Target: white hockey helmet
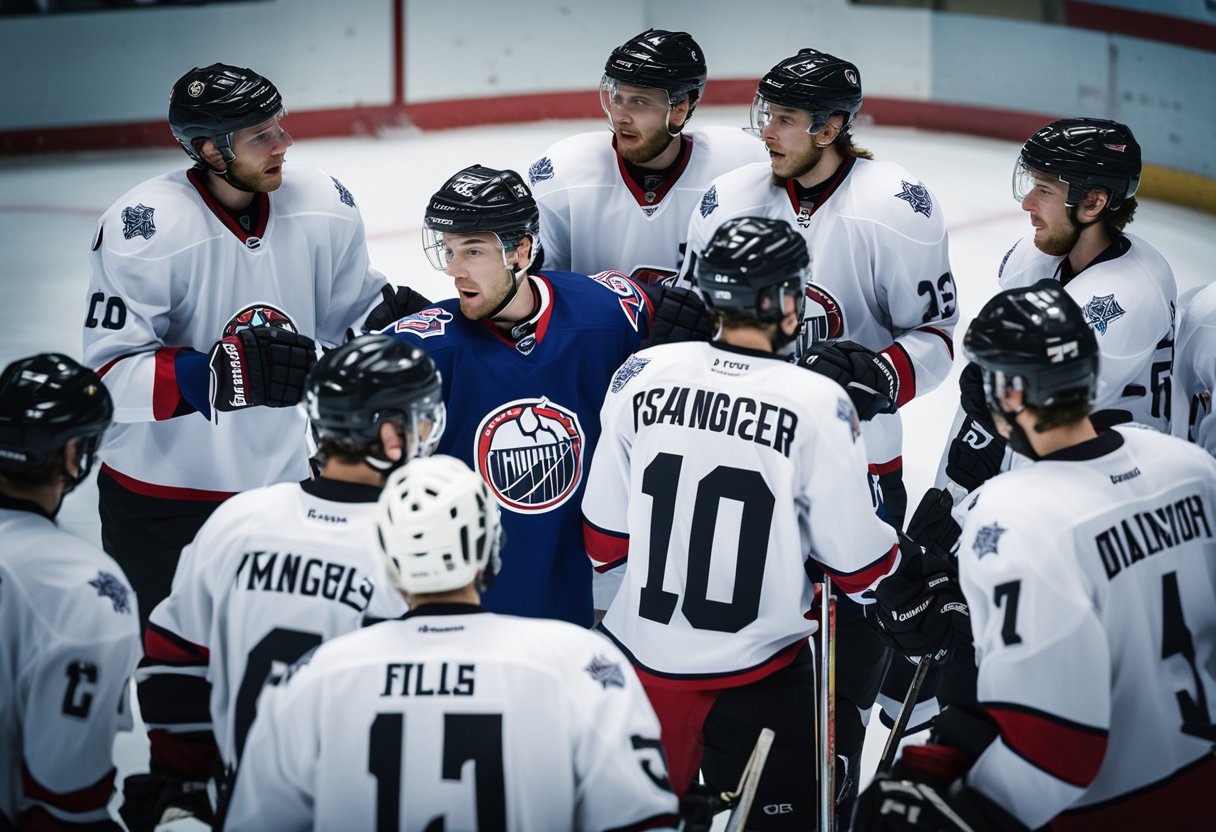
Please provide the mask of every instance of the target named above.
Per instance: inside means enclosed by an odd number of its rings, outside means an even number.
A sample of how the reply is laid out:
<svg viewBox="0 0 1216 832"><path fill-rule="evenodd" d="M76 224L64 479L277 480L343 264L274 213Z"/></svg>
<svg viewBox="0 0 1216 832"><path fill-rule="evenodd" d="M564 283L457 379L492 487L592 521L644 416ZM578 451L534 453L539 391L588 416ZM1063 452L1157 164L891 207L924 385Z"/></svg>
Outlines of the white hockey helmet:
<svg viewBox="0 0 1216 832"><path fill-rule="evenodd" d="M374 549L384 560L391 581L400 590L412 594L437 593L460 589L474 582L481 572L481 588L488 589L499 569L502 538L499 508L483 479L461 461L450 456L440 455L412 460L390 475L378 501Z"/></svg>

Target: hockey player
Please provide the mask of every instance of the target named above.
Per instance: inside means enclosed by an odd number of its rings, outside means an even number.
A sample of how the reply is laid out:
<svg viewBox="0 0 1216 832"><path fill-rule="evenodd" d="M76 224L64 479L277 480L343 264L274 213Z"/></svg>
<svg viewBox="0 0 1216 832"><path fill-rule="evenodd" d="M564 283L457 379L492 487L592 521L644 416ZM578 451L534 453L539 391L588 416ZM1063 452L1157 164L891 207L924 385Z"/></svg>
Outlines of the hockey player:
<svg viewBox="0 0 1216 832"><path fill-rule="evenodd" d="M376 621L401 616L406 610L368 550L376 501L387 473L412 457L430 454L443 430L444 412L435 365L423 351L385 335L362 336L324 355L307 378L305 401L322 462L318 478L245 491L222 504L183 551L171 594L151 614L139 683L141 710L151 741L151 774L126 778L123 814L131 830L152 829L170 808L205 818L211 813L203 786L218 769L231 769L239 760L262 687L301 655L323 641Z"/></svg>
<svg viewBox="0 0 1216 832"><path fill-rule="evenodd" d="M1137 211L1136 194L1141 174L1141 149L1126 124L1087 117L1055 121L1028 138L1014 167L1013 193L1030 217L1033 230L1011 248L1002 261L998 276L1002 289L1025 288L1044 278L1056 279L1082 310L1097 339L1102 359L1092 422L1100 429L1132 420L1166 432L1170 429L1171 373L1174 353L1176 285L1170 265L1150 244L1123 230ZM978 368L968 366L960 379L963 410L945 454L937 485L950 491L956 503L1005 464L1006 443L996 432L984 403Z"/></svg>
<svg viewBox="0 0 1216 832"><path fill-rule="evenodd" d="M483 476L504 510L504 575L483 601L494 612L558 618L590 627L593 620L591 572L583 546L579 508L585 472L599 436L599 407L615 368L648 336L689 337L683 322L663 319L670 298L677 312L692 312L687 291L642 286L616 271L593 275L538 271L539 214L535 200L517 173L475 165L456 173L430 200L424 218L424 246L433 265L453 278L458 296L399 321L390 331L430 352L441 371L449 424L437 451L459 457Z"/></svg>
<svg viewBox="0 0 1216 832"><path fill-rule="evenodd" d="M187 73L172 87L169 126L195 165L142 183L124 195L101 217L93 243L84 327L84 362L98 371L115 397L117 426L108 434L99 481L103 546L127 570L145 616L168 592L179 552L219 503L238 490L307 477L306 420L296 408L317 342L331 346L344 342L348 328L380 328L423 302L404 289L393 293L383 276L369 266L362 219L350 192L334 179L310 167L285 167L285 154L293 141L282 125L283 105L275 85L252 70L216 64Z"/></svg>
<svg viewBox="0 0 1216 832"><path fill-rule="evenodd" d="M643 283L674 275L683 254L689 216L714 178L742 165L765 160L763 145L735 128L712 126L688 130L688 123L703 95L707 74L704 53L689 33L647 29L611 51L600 85L600 98L612 135L601 132L582 133L558 142L529 167L529 178L541 211L541 242L549 269L591 274L610 269L624 271Z"/></svg>
<svg viewBox="0 0 1216 832"><path fill-rule="evenodd" d="M762 727L777 732L747 829L807 829L815 825L814 669L807 638L817 627L810 612L814 591L807 569L812 558L848 594L864 604L876 599L890 637L911 654L933 651L947 643L952 631L949 603L962 600L949 574L934 574L935 588L926 592L920 556L902 555L895 530L876 516L858 417L845 391L835 383L791 364L776 352L795 337L801 318L809 255L802 237L784 220L746 217L726 221L700 251L696 271L697 284L718 316L719 336L711 343L668 344L641 351L623 364L613 379L601 416L604 431L583 500L588 552L599 569L625 562L624 581L601 626L634 663L660 719L674 789L683 795L700 769L713 793L734 785Z"/></svg>
<svg viewBox="0 0 1216 832"><path fill-rule="evenodd" d="M479 590L493 582L499 563L499 510L488 484L456 458L437 456L412 462L392 474L378 505L374 547L412 609L404 618L334 640L300 662L280 685L266 692L237 776L226 829L397 829L415 832L434 829L561 830L586 831L674 828L677 805L668 784L655 715L626 659L604 639L570 624L496 615L479 605Z"/></svg>
<svg viewBox="0 0 1216 832"><path fill-rule="evenodd" d="M894 779L876 782L859 803L858 832L878 830L1079 830L1108 829L1173 830L1206 828L1212 818L1208 788L1216 778L1216 709L1216 460L1185 442L1135 425L1099 434L1087 416L1101 383L1099 343L1089 316L1053 281L997 294L974 319L963 343L968 358L980 365L989 408L1012 446L1036 461L994 478L973 495L958 554L962 586L970 606L979 665L978 707L944 711L937 721L933 745L905 748Z"/></svg>
<svg viewBox="0 0 1216 832"><path fill-rule="evenodd" d="M1216 284L1209 285L1189 296L1182 306L1183 312L1178 334L1174 376L1188 407L1187 437L1216 457L1216 419L1211 419L1212 395L1216 388Z"/></svg>
<svg viewBox="0 0 1216 832"><path fill-rule="evenodd" d="M0 829L119 829L106 812L116 777L111 751L116 733L133 727L128 702L128 681L140 656L137 602L121 569L110 557L56 527L55 519L64 496L88 476L101 436L113 417L113 401L95 373L62 354L42 354L12 362L0 378Z"/></svg>

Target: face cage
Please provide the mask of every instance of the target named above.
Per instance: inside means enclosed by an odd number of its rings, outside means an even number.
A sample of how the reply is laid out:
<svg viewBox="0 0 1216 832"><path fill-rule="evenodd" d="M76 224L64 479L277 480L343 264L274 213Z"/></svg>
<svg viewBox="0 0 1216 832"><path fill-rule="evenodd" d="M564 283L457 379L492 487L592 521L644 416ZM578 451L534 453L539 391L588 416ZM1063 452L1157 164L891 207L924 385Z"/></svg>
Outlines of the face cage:
<svg viewBox="0 0 1216 832"><path fill-rule="evenodd" d="M1022 377L1008 375L1002 371L981 368L986 403L990 411L997 413L1006 414L1002 402L1006 394L1011 390L1024 391L1024 381Z"/></svg>
<svg viewBox="0 0 1216 832"><path fill-rule="evenodd" d="M97 434L74 437L77 441L78 453L78 474L74 477L68 476L65 464L64 475L65 485L64 494L69 493L88 478L94 463L101 438L101 433Z"/></svg>
<svg viewBox="0 0 1216 832"><path fill-rule="evenodd" d="M433 268L439 271L446 271L453 259L453 253L447 246L443 236L446 233L466 233L445 231L424 227L422 232L424 252ZM505 246L501 237L496 232L480 232L490 234L495 238L502 255L503 267L513 271L507 260L508 253L514 250L514 246L509 248Z"/></svg>
<svg viewBox="0 0 1216 832"><path fill-rule="evenodd" d="M761 133L768 125L772 119L771 103L758 92L754 98L749 113L749 128L744 129L759 139ZM802 108L794 108L807 112L811 117L811 125L805 130L808 134L814 136L821 133L834 113L830 111L815 111Z"/></svg>
<svg viewBox="0 0 1216 832"><path fill-rule="evenodd" d="M212 137L213 142L227 164L231 164L235 160L236 156L231 147L232 137L237 130L234 130ZM276 123L286 117L287 111L284 107L280 107L278 111L269 118L276 120ZM245 129L248 127L254 126L270 119L264 119L256 123L237 129Z"/></svg>
<svg viewBox="0 0 1216 832"><path fill-rule="evenodd" d="M613 100L619 97L619 81L606 75L602 76L599 88L599 92L601 107L607 119L611 129L615 130L615 125L612 118L611 107ZM670 115L675 106L685 99L673 101L670 93L658 87L647 87L636 84L629 84L644 89L653 89L664 94L667 98L667 103L665 115L665 127L669 135L673 137L679 135L678 131L673 133L670 127ZM689 114L691 117L691 108Z"/></svg>

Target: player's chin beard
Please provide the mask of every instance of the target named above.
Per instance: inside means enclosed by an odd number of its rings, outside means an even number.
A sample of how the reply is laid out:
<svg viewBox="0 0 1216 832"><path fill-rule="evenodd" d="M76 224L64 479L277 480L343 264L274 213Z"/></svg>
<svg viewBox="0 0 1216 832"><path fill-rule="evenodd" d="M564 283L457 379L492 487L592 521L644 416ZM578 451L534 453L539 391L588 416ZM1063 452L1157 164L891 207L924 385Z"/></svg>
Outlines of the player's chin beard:
<svg viewBox="0 0 1216 832"><path fill-rule="evenodd" d="M233 163L230 167L227 178L229 182L249 192L256 193L267 193L277 189L281 183L281 178L274 184L268 184L268 178L260 172L255 172L246 171L238 167ZM282 163L280 163L280 174L282 170Z"/></svg>
<svg viewBox="0 0 1216 832"><path fill-rule="evenodd" d="M644 137L641 144L630 149L622 149L619 137L617 144L618 153L627 161L636 165L640 165L648 163L664 152L675 139L664 130L648 138Z"/></svg>
<svg viewBox="0 0 1216 832"><path fill-rule="evenodd" d="M1044 253L1051 256L1064 256L1070 253L1078 241L1080 235L1084 229L1069 219L1067 229L1062 231L1052 233L1041 241L1036 241L1036 246Z"/></svg>
<svg viewBox="0 0 1216 832"><path fill-rule="evenodd" d="M787 175L780 175L773 171L772 177L775 184L783 186L790 180L799 178L810 172L819 162L823 154L823 149L813 141L806 153L796 154L786 154L783 161L788 162L793 161L792 171Z"/></svg>

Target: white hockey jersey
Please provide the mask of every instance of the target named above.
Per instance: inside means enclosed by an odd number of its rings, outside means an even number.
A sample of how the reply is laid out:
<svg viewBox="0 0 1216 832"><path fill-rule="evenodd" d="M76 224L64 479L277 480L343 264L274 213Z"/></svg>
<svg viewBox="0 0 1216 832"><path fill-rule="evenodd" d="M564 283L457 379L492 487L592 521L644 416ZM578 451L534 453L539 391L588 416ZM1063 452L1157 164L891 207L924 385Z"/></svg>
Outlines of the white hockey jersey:
<svg viewBox="0 0 1216 832"><path fill-rule="evenodd" d="M380 488L322 478L301 483L283 483L241 493L222 504L183 550L169 597L153 609L146 637L147 657L138 674L142 714L151 736L153 763L184 759L184 741L197 732L212 730L223 762L231 766L239 756L263 687L311 648L372 621L399 617L407 611L403 598L390 585L372 550L375 507Z"/></svg>
<svg viewBox="0 0 1216 832"><path fill-rule="evenodd" d="M1065 272L1067 259L1044 254L1033 245L1033 230L1006 253L997 276L1002 290L1027 287L1044 278L1063 279L1063 288L1082 309L1097 338L1100 352L1099 383L1094 405L1097 423L1106 425L1132 421L1169 433L1171 378L1175 338L1174 323L1177 289L1171 268L1159 252L1135 235L1125 234L1081 272L1069 278Z"/></svg>
<svg viewBox="0 0 1216 832"><path fill-rule="evenodd" d="M1216 284L1211 284L1182 301L1174 368L1174 381L1178 386L1187 409L1186 437L1216 457L1216 419L1211 418L1212 395L1216 388Z"/></svg>
<svg viewBox="0 0 1216 832"><path fill-rule="evenodd" d="M1212 749L1216 693L1216 461L1182 440L1130 425L996 477L978 490L962 534L959 556L961 584L968 601L979 669L978 700L1000 727L1000 737L982 753L968 775L968 783L1036 829L1054 817L1053 829L1199 829L1210 825L1209 793L1216 771Z"/></svg>
<svg viewBox="0 0 1216 832"><path fill-rule="evenodd" d="M19 813L42 810L61 822L84 824L110 820L106 808L113 792L115 771L111 750L117 731L132 729L127 686L140 655L137 599L120 567L107 555L60 529L33 504L0 497L0 814L17 828Z"/></svg>
<svg viewBox="0 0 1216 832"><path fill-rule="evenodd" d="M401 621L386 622L325 644L293 670L287 682L266 691L237 776L225 827L232 830L390 829L417 832L433 829L596 832L675 827L677 801L668 784L657 720L637 678L622 655L602 637L565 622L501 616L466 604L425 605Z"/></svg>
<svg viewBox="0 0 1216 832"><path fill-rule="evenodd" d="M188 499L212 499L274 482L302 480L308 476L305 415L297 409L256 407L219 415L218 425L209 420L207 354L216 341L248 326L267 325L295 330L329 346L344 343L347 327L358 326L379 300L387 279L369 267L362 218L349 192L335 179L307 166L290 165L277 192L256 195L259 223L246 230L214 201L197 171L177 171L144 182L122 196L100 219L93 246L84 328L83 363L99 371L115 401L115 425L108 431L100 456L125 487L155 496Z"/></svg>
<svg viewBox="0 0 1216 832"><path fill-rule="evenodd" d="M718 177L706 192L691 217L688 233L688 254L681 269L680 285L692 286L695 260L719 226L733 217L756 216L783 219L799 230L806 241L812 261L801 337L807 341L848 339L884 355L899 375L898 405L937 387L950 371L953 359L953 331L958 319L957 293L950 270L945 222L940 205L918 179L896 164L850 157L827 185L824 195L814 210L799 207L792 188L773 184L770 163L752 164ZM863 425L870 460L881 473L899 465L903 432L898 414L880 415Z"/></svg>
<svg viewBox="0 0 1216 832"><path fill-rule="evenodd" d="M602 410L603 431L592 465L583 502L587 550L597 568L610 569L625 561L623 582L601 625L653 684L710 688L737 685L758 678L788 662L816 624L807 617L815 593L805 567L813 557L841 590L865 604L861 594L898 566L895 530L877 518L857 416L845 391L834 382L770 354L714 342L668 344L641 351L626 361L613 379Z"/></svg>
<svg viewBox="0 0 1216 832"><path fill-rule="evenodd" d="M709 126L683 131L686 148L684 165L669 181L651 191L639 187L626 171L609 131L582 133L557 142L529 167L529 179L541 213L541 237L546 269L591 274L613 269L632 275L640 266L674 275L683 255L689 216L714 178L740 166L768 159L763 143L739 129L721 126ZM650 281L656 274L638 275L639 279Z"/></svg>

